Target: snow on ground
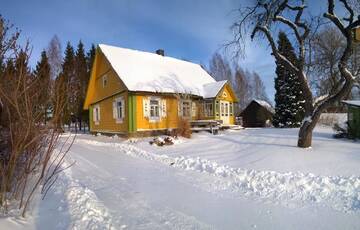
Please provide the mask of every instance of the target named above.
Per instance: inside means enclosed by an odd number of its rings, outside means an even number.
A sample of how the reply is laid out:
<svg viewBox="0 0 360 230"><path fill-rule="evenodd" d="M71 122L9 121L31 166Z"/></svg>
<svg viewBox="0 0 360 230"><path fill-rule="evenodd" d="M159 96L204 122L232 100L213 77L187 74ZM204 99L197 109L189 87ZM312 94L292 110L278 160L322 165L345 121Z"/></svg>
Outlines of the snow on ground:
<svg viewBox="0 0 360 230"><path fill-rule="evenodd" d="M335 133L328 127L317 127L314 132L313 147L309 149L296 148L298 129L289 129L261 128L247 129L240 131L232 131L222 132L218 135L212 135L208 133L202 133L194 134L192 139L183 141L181 145L167 146L166 148L149 145L147 141L138 141L137 146L150 152L156 153L160 155L165 154L171 157L177 157L182 156L205 159L217 162L218 164L225 165L235 168L276 171L277 172L293 172L312 173L318 175L334 176L338 175L347 176L360 176L360 143L344 139L335 139L331 136Z"/></svg>
<svg viewBox="0 0 360 230"><path fill-rule="evenodd" d="M0 220L0 227L19 226L26 229L66 229L304 229L358 229L360 222L360 143L346 140L332 139L332 129L321 127L314 132L313 149L296 149L297 129L248 129L237 131L227 131L215 136L207 133L194 134L192 139L181 139L174 145L161 147L149 145L150 138L126 140L101 136L79 135L72 148L68 158L68 163L75 161L75 165L67 170L45 199L30 215L30 221L24 225L20 220L12 219Z"/></svg>

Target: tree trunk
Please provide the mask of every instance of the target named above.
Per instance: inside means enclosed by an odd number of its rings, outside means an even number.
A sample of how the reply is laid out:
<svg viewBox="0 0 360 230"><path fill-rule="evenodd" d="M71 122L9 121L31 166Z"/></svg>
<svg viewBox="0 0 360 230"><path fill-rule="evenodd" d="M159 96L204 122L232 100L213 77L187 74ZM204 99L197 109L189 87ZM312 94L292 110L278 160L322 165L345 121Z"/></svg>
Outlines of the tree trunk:
<svg viewBox="0 0 360 230"><path fill-rule="evenodd" d="M311 147L312 143L312 133L315 126L311 125L312 122L310 121L304 121L300 128L298 136L298 144L297 146L302 148L306 148Z"/></svg>

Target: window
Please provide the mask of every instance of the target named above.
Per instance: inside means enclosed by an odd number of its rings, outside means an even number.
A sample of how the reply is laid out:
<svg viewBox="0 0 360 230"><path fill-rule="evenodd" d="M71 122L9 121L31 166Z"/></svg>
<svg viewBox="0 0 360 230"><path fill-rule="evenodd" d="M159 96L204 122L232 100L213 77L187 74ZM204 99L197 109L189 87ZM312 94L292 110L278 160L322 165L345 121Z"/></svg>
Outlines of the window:
<svg viewBox="0 0 360 230"><path fill-rule="evenodd" d="M123 97L117 97L113 103L113 118L116 119L116 123L122 123L125 116L125 103Z"/></svg>
<svg viewBox="0 0 360 230"><path fill-rule="evenodd" d="M185 117L190 117L191 115L191 102L189 101L183 101L182 104L182 116Z"/></svg>
<svg viewBox="0 0 360 230"><path fill-rule="evenodd" d="M216 100L215 105L216 116L219 116L219 101L217 101Z"/></svg>
<svg viewBox="0 0 360 230"><path fill-rule="evenodd" d="M93 120L96 126L97 125L98 125L100 121L100 107L101 106L98 105L94 106L93 111Z"/></svg>
<svg viewBox="0 0 360 230"><path fill-rule="evenodd" d="M102 76L103 89L104 88L105 88L108 82L108 78L106 74Z"/></svg>
<svg viewBox="0 0 360 230"><path fill-rule="evenodd" d="M223 97L226 98L227 97L227 93L225 92L223 92Z"/></svg>
<svg viewBox="0 0 360 230"><path fill-rule="evenodd" d="M220 104L220 110L221 116L222 116L226 115L224 113L224 104L222 101Z"/></svg>
<svg viewBox="0 0 360 230"><path fill-rule="evenodd" d="M192 109L191 107L192 110L191 115L193 117L195 117L197 112L196 103L194 102L192 102L191 105Z"/></svg>
<svg viewBox="0 0 360 230"><path fill-rule="evenodd" d="M233 113L234 108L233 107L233 103L230 103L230 116L233 116L234 111Z"/></svg>
<svg viewBox="0 0 360 230"><path fill-rule="evenodd" d="M204 107L204 113L205 117L209 117L213 116L213 103L209 102L205 102Z"/></svg>
<svg viewBox="0 0 360 230"><path fill-rule="evenodd" d="M228 103L224 103L225 107L225 116L229 116L229 104Z"/></svg>
<svg viewBox="0 0 360 230"><path fill-rule="evenodd" d="M160 113L159 100L157 99L150 99L150 119L156 120L159 119L160 115Z"/></svg>
<svg viewBox="0 0 360 230"><path fill-rule="evenodd" d="M123 117L123 106L122 101L118 101L116 105L117 113L117 117L118 119L122 119Z"/></svg>

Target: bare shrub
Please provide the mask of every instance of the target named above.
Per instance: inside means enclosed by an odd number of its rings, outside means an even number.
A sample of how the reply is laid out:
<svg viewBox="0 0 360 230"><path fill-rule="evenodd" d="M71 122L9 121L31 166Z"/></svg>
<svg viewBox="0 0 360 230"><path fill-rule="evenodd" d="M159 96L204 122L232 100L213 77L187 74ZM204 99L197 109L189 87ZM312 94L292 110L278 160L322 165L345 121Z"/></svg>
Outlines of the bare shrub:
<svg viewBox="0 0 360 230"><path fill-rule="evenodd" d="M191 130L191 126L189 120L182 118L180 118L178 122L178 128L176 130L176 136L181 136L187 138L191 138L192 132Z"/></svg>
<svg viewBox="0 0 360 230"><path fill-rule="evenodd" d="M11 34L12 26L0 16L0 57L1 61L6 60L5 70L0 71L0 102L1 100L0 128L0 210L7 212L11 208L17 207L25 217L25 213L35 192L42 184L42 193L45 194L57 178L58 174L63 170L62 166L65 156L70 147L56 150L59 140L59 133L53 126L61 115L61 103L55 100L54 107L59 109L53 112L52 121L45 126L43 116L43 110L39 108L39 94L42 88L48 87L49 82L43 83L36 79L28 68L29 50L29 44L21 48L16 44L19 34L17 31Z"/></svg>

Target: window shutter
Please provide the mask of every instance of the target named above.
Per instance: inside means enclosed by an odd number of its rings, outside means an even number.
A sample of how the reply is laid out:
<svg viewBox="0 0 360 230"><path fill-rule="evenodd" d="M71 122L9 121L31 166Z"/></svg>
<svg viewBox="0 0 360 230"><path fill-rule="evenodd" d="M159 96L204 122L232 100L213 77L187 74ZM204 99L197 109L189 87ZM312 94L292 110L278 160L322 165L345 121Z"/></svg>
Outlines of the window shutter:
<svg viewBox="0 0 360 230"><path fill-rule="evenodd" d="M161 113L162 117L166 117L167 113L166 103L166 99L162 99L161 101L162 111Z"/></svg>
<svg viewBox="0 0 360 230"><path fill-rule="evenodd" d="M117 119L117 106L116 101L113 101L113 118L116 119Z"/></svg>
<svg viewBox="0 0 360 230"><path fill-rule="evenodd" d="M143 111L144 117L149 117L149 108L150 110L149 105L149 101L148 97L144 97L143 100Z"/></svg>
<svg viewBox="0 0 360 230"><path fill-rule="evenodd" d="M97 121L96 120L96 107L94 107L92 108L93 114L93 122Z"/></svg>
<svg viewBox="0 0 360 230"><path fill-rule="evenodd" d="M216 116L219 116L220 108L219 102L217 99L215 102L215 112Z"/></svg>
<svg viewBox="0 0 360 230"><path fill-rule="evenodd" d="M125 116L125 101L122 97L121 102L122 107L121 111L122 115L121 113L121 118L124 118Z"/></svg>

